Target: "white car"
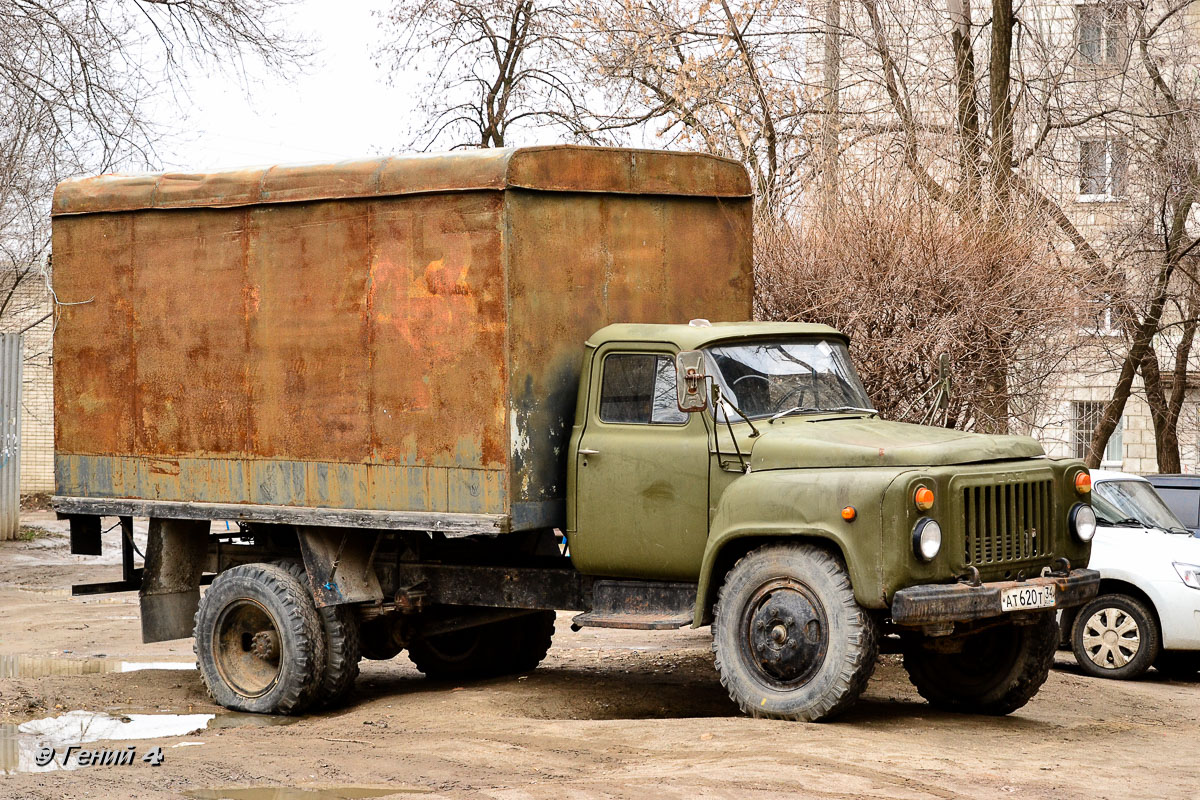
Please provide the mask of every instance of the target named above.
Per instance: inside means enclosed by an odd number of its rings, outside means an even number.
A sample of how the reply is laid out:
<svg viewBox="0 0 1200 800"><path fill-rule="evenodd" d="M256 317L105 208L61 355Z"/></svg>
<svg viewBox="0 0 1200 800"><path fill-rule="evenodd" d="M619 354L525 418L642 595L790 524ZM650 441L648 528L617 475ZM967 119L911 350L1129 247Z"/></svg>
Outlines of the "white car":
<svg viewBox="0 0 1200 800"><path fill-rule="evenodd" d="M1093 676L1126 679L1138 676L1152 666L1172 677L1186 677L1200 672L1200 538L1194 538L1144 479L1127 473L1092 470L1092 503L1098 522L1089 567L1100 572L1102 580L1098 596L1063 622L1064 632L1069 626L1071 647L1082 670Z"/></svg>

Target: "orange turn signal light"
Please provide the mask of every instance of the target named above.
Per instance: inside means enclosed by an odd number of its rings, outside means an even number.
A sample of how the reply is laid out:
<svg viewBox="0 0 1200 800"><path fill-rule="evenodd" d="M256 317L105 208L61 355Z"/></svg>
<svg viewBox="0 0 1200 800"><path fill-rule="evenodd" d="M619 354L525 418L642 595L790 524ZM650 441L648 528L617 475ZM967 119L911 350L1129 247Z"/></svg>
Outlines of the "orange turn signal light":
<svg viewBox="0 0 1200 800"><path fill-rule="evenodd" d="M1092 488L1092 480L1090 474L1086 472L1079 472L1075 478L1075 489L1080 494L1089 494Z"/></svg>
<svg viewBox="0 0 1200 800"><path fill-rule="evenodd" d="M853 521L857 515L856 509L852 506L847 506L842 509L841 514L842 518L847 521Z"/></svg>
<svg viewBox="0 0 1200 800"><path fill-rule="evenodd" d="M914 504L919 510L924 511L931 509L934 504L935 498L934 492L925 486L917 486L917 488L914 493Z"/></svg>

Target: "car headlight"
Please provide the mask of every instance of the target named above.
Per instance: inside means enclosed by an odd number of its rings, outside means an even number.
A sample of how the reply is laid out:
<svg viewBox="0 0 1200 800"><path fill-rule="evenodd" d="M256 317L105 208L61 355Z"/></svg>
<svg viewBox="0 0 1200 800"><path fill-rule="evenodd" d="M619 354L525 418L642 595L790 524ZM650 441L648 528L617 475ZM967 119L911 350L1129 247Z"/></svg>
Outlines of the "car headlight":
<svg viewBox="0 0 1200 800"><path fill-rule="evenodd" d="M913 546L915 554L923 561L931 561L940 551L942 540L942 534L939 524L930 518L921 518L913 529Z"/></svg>
<svg viewBox="0 0 1200 800"><path fill-rule="evenodd" d="M1173 566L1185 584L1190 587L1200 590L1200 566L1192 564L1173 562Z"/></svg>
<svg viewBox="0 0 1200 800"><path fill-rule="evenodd" d="M1086 543L1091 541L1096 531L1097 525L1097 520L1093 510L1088 504L1078 503L1070 510L1069 519L1071 529L1078 539Z"/></svg>

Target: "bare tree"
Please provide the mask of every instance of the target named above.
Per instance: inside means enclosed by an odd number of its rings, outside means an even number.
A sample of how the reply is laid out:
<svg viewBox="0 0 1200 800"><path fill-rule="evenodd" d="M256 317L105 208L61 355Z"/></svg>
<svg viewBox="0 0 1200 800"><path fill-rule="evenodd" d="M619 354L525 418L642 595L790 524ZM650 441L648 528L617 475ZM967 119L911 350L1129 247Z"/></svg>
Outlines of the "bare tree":
<svg viewBox="0 0 1200 800"><path fill-rule="evenodd" d="M613 3L583 3L578 14L577 52L586 56L585 66L603 91L605 105L595 113L597 130L605 132L649 128L667 145L680 144L735 158L746 164L753 178L759 207L778 210L798 197L802 164L816 147L805 127L810 113L821 105L820 78L810 79L802 48L804 38L824 31L792 0L749 0L694 3L677 0L649 3L624 0Z"/></svg>
<svg viewBox="0 0 1200 800"><path fill-rule="evenodd" d="M379 54L381 64L394 71L420 67L425 73L420 89L422 121L415 130L413 144L425 150L435 145L452 148L505 146L513 127L527 131L547 125L573 138L588 138L587 112L579 99L571 41L567 38L574 16L563 6L526 0L422 0L415 2L399 0L382 16L388 41Z"/></svg>
<svg viewBox="0 0 1200 800"><path fill-rule="evenodd" d="M304 55L298 43L281 34L277 12L288 0L129 0L114 3L97 0L0 0L0 321L16 312L26 282L43 274L48 248L49 198L57 181L78 173L104 170L129 157L150 160L152 144L161 131L147 115L147 102L159 91L178 87L175 79L188 60L256 58L276 69L294 63Z"/></svg>
<svg viewBox="0 0 1200 800"><path fill-rule="evenodd" d="M861 376L877 408L888 418L985 431L1007 430L1008 416L997 419L991 359L1005 357L1009 391L1019 399L1037 397L1062 363L1064 334L1072 323L1063 310L1070 305L1071 287L1067 270L1054 267L1044 231L1036 219L999 228L965 225L948 206L934 202L910 183L889 180L850 201L843 198L839 214L830 219L820 214L801 224L783 222L759 232L756 275L763 315L775 319L815 321L830 324L849 334Z"/></svg>
<svg viewBox="0 0 1200 800"><path fill-rule="evenodd" d="M0 0L0 331L30 332L25 349L27 383L47 380L49 371L50 325L53 307L50 287L49 203L56 183L68 177L109 170L128 162L142 167L153 161L153 145L169 127L150 117L152 100L165 106L170 93L180 91L186 69L210 60L239 69L247 57L276 70L299 64L305 56L302 44L284 35L280 12L290 0ZM26 413L38 414L26 404Z"/></svg>

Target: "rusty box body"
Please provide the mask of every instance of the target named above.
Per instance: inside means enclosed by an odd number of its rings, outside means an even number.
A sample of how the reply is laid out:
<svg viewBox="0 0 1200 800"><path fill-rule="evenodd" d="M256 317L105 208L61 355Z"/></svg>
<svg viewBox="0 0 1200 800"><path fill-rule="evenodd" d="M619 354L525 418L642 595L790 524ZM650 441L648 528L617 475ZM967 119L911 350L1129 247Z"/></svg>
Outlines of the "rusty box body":
<svg viewBox="0 0 1200 800"><path fill-rule="evenodd" d="M61 184L53 205L54 288L60 304L55 339L56 507L65 512L249 520L462 532L499 532L560 525L567 496L565 461L585 338L606 323L750 318L752 289L750 188L744 169L733 161L693 154L574 147L543 147L218 173L96 177Z"/></svg>

